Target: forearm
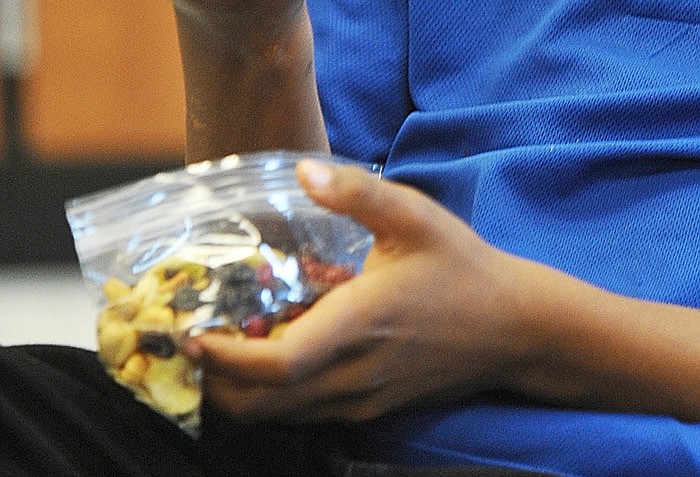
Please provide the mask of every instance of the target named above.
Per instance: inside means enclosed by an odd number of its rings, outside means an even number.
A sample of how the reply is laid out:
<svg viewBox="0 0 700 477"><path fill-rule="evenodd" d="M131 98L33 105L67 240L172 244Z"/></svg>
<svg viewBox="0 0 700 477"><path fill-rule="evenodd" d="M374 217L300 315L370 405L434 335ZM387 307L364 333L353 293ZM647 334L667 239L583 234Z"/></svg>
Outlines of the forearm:
<svg viewBox="0 0 700 477"><path fill-rule="evenodd" d="M523 278L528 284L521 298L522 313L528 317L521 322L531 328L526 332L535 342L519 374L512 377L517 390L538 398L576 407L674 415L679 418L696 421L700 420L700 310L649 302L618 296L594 287L557 272L551 273L531 264L532 268Z"/></svg>
<svg viewBox="0 0 700 477"><path fill-rule="evenodd" d="M175 1L175 8L184 75L187 106L187 162L194 162L234 153L274 149L307 150L328 150L328 144L316 89L311 28L304 2L294 2L285 8L271 5L279 2L262 2L260 7L242 7L238 6L202 7L201 2Z"/></svg>

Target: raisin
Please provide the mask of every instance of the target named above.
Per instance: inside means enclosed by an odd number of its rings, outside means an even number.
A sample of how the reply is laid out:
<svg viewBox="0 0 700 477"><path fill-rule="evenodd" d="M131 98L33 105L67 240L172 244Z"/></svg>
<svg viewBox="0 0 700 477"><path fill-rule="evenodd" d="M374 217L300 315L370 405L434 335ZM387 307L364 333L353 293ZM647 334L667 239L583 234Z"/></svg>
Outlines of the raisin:
<svg viewBox="0 0 700 477"><path fill-rule="evenodd" d="M200 292L189 286L185 286L180 288L176 291L173 299L170 304L174 309L188 311L193 311L200 305L199 294Z"/></svg>
<svg viewBox="0 0 700 477"><path fill-rule="evenodd" d="M256 279L256 271L249 265L241 263L234 263L220 268L219 271L221 278L222 285L226 286L227 285L248 282L254 282Z"/></svg>
<svg viewBox="0 0 700 477"><path fill-rule="evenodd" d="M262 306L260 299L260 288L254 283L233 283L223 284L216 298L214 315L226 315L237 324L249 314L258 311Z"/></svg>
<svg viewBox="0 0 700 477"><path fill-rule="evenodd" d="M144 332L139 336L138 350L147 353L164 358L169 358L175 355L177 351L177 345L169 334L157 332Z"/></svg>

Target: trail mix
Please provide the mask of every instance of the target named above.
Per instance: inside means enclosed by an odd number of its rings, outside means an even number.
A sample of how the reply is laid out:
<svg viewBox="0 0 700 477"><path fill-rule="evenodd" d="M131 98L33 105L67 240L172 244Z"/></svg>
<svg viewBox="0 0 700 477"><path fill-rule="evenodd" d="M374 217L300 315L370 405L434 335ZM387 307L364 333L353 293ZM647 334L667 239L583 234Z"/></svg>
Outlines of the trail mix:
<svg viewBox="0 0 700 477"><path fill-rule="evenodd" d="M258 252L240 261L214 268L174 257L163 260L148 270L132 285L112 277L102 286L106 302L101 312L98 325L99 355L109 373L122 385L132 390L137 398L163 414L173 417L184 426L195 427L199 422L199 411L202 398L197 367L179 352L181 341L192 333L212 327L219 332L231 333L237 339L278 337L285 325L300 315L330 288L351 278L354 274L352 267L326 263L308 251L286 256L278 250L261 248Z"/></svg>

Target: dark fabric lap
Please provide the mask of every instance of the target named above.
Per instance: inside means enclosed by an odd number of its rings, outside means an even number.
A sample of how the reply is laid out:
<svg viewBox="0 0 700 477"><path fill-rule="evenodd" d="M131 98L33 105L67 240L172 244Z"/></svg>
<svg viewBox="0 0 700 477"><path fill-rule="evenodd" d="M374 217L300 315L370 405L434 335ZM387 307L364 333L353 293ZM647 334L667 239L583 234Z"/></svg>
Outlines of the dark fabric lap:
<svg viewBox="0 0 700 477"><path fill-rule="evenodd" d="M409 476L533 475L505 469L463 468L412 468L355 462L339 452L336 440L343 433L335 426L286 427L274 425L244 426L231 422L205 405L201 438L193 439L168 420L133 399L130 393L106 375L94 352L75 348L45 345L0 347L0 450L0 475L23 476L189 476L307 476Z"/></svg>

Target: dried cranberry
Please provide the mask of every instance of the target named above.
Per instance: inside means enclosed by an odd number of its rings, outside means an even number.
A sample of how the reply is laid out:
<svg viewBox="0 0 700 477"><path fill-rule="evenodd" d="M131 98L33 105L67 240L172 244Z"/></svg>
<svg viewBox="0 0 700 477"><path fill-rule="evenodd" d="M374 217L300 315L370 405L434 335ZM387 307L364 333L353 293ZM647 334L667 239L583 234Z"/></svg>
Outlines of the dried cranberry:
<svg viewBox="0 0 700 477"><path fill-rule="evenodd" d="M308 253L303 253L300 259L301 269L309 281L315 283L332 286L346 281L354 276L354 272L351 267L337 264L327 264Z"/></svg>
<svg viewBox="0 0 700 477"><path fill-rule="evenodd" d="M322 281L330 285L335 285L339 284L348 280L354 276L354 274L352 270L341 265L328 265L323 272L321 281Z"/></svg>
<svg viewBox="0 0 700 477"><path fill-rule="evenodd" d="M247 338L263 338L268 336L272 328L272 320L261 315L253 314L246 317L241 324L241 329Z"/></svg>
<svg viewBox="0 0 700 477"><path fill-rule="evenodd" d="M263 287L268 286L272 283L275 279L272 266L268 263L265 263L257 268L256 275L257 283Z"/></svg>
<svg viewBox="0 0 700 477"><path fill-rule="evenodd" d="M300 258L300 263L301 269L305 276L311 281L318 281L322 276L324 270L324 266L322 262L311 255L307 253L303 253Z"/></svg>

